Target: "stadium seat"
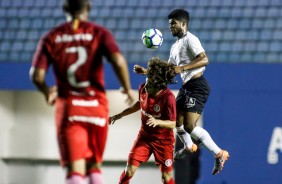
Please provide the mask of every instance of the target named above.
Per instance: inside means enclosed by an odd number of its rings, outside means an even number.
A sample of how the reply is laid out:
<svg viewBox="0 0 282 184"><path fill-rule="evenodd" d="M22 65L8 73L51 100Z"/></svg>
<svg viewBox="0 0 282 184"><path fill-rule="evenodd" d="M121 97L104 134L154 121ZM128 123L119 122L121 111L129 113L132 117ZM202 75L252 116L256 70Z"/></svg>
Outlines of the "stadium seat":
<svg viewBox="0 0 282 184"><path fill-rule="evenodd" d="M163 33L164 41L162 46L157 50L161 56L168 57L171 44L175 42L175 37L172 36L168 28L167 14L175 8L182 8L187 9L190 13L190 17L189 30L199 38L208 55L212 56L213 62L247 62L247 59L252 59L248 62L256 62L257 59L262 60L270 60L267 62L282 62L281 58L282 56L281 50L282 30L281 10L282 4L282 0L258 0L254 1L238 0L234 1L214 0L209 1L189 0L166 1L160 0L151 1L149 0L95 0L90 15L90 19L101 25L108 27L115 37L126 57L130 58L128 62L138 62L141 56L145 55L152 56L153 52L143 46L140 38L144 30L149 27L158 28ZM5 54L0 52L0 61L7 61L17 59L17 56L12 56L12 52L10 48L16 49L18 53L18 58L24 62L30 62L38 39L52 27L59 24L65 20L64 14L61 7L61 1L55 0L42 1L34 0L12 0L4 1L0 1L0 49L4 49ZM270 50L272 56L263 56L259 53L265 53Z"/></svg>

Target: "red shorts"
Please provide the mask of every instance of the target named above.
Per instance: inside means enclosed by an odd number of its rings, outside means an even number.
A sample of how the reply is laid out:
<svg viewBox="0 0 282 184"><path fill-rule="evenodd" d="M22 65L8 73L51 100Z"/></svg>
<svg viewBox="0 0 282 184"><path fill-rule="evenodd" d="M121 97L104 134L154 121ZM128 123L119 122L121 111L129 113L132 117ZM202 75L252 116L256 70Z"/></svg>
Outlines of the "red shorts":
<svg viewBox="0 0 282 184"><path fill-rule="evenodd" d="M68 163L76 160L83 159L94 162L102 162L102 159L106 143L108 128L108 109L101 104L97 106L92 107L86 106L77 106L72 103L74 99L67 99L58 98L56 101L56 117L57 139L59 144L59 148L61 159L61 163L63 166ZM80 98L77 103L81 103L81 99Z"/></svg>
<svg viewBox="0 0 282 184"><path fill-rule="evenodd" d="M132 148L128 157L128 163L132 165L139 166L138 163L147 162L151 155L152 153L154 156L155 160L155 164L160 167L161 172L168 172L172 171L173 167L173 153L174 147L173 142L170 144L165 144L160 140L147 140L143 138L138 136Z"/></svg>

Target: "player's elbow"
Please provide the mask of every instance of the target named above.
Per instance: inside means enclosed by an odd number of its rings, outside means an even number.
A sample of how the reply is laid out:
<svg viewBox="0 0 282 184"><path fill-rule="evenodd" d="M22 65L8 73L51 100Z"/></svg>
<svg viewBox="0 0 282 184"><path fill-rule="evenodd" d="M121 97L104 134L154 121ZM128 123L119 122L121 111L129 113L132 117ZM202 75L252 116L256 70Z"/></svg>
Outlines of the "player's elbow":
<svg viewBox="0 0 282 184"><path fill-rule="evenodd" d="M204 66L208 65L209 64L209 60L207 55L205 54L202 59Z"/></svg>
<svg viewBox="0 0 282 184"><path fill-rule="evenodd" d="M45 73L42 69L42 71L39 69L35 69L37 68L32 67L29 72L30 79L35 85L39 85L45 82Z"/></svg>

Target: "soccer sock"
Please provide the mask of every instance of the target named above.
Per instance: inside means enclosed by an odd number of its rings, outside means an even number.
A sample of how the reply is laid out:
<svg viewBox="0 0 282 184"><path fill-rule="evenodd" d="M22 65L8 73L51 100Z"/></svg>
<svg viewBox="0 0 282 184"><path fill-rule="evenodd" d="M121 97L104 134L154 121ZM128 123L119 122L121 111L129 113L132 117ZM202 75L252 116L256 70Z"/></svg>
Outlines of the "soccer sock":
<svg viewBox="0 0 282 184"><path fill-rule="evenodd" d="M221 150L215 143L212 139L209 133L204 129L198 126L196 126L191 133L191 136L203 146L211 152L212 152L215 157L220 151Z"/></svg>
<svg viewBox="0 0 282 184"><path fill-rule="evenodd" d="M85 176L79 173L75 172L70 172L67 177L66 182L66 184L85 184Z"/></svg>
<svg viewBox="0 0 282 184"><path fill-rule="evenodd" d="M178 137L179 137L181 141L184 145L184 147L188 147L190 150L191 146L192 148L193 142L190 135L186 132L183 125L179 127L176 127Z"/></svg>
<svg viewBox="0 0 282 184"><path fill-rule="evenodd" d="M173 179L172 177L168 182L163 182L163 184L175 184L174 180Z"/></svg>
<svg viewBox="0 0 282 184"><path fill-rule="evenodd" d="M120 177L119 184L129 184L129 182L132 177L133 176L127 176L125 173L125 171L123 171Z"/></svg>
<svg viewBox="0 0 282 184"><path fill-rule="evenodd" d="M89 178L89 184L104 184L104 180L102 176L101 171L100 169L93 169L89 171L89 176L88 174Z"/></svg>

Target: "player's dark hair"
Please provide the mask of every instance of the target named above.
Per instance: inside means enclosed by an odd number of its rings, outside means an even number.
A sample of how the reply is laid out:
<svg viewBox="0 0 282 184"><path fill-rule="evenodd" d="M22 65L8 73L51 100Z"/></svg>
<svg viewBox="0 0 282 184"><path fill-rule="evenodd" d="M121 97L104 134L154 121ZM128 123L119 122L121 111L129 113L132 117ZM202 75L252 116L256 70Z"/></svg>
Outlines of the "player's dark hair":
<svg viewBox="0 0 282 184"><path fill-rule="evenodd" d="M175 19L180 21L185 20L187 23L188 26L189 18L189 12L183 9L176 9L174 10L168 15L168 19Z"/></svg>
<svg viewBox="0 0 282 184"><path fill-rule="evenodd" d="M69 13L73 14L74 16L77 13L81 12L81 11L87 7L90 2L90 0L64 0L64 6L67 7Z"/></svg>
<svg viewBox="0 0 282 184"><path fill-rule="evenodd" d="M159 58L158 57L154 57L150 59L148 63L148 67L147 74L148 80L150 80L150 84L151 84L156 88L162 89L166 87L169 84L174 84L177 82L174 80L176 75L174 67L176 67L174 65L165 61L163 61Z"/></svg>

